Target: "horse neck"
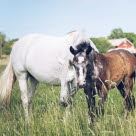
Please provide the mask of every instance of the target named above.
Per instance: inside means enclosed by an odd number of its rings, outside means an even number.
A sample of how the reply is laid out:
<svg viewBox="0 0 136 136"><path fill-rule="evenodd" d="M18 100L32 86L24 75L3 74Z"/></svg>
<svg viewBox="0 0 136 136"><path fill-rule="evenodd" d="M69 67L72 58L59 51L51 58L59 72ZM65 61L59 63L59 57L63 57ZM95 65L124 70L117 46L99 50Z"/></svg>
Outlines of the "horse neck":
<svg viewBox="0 0 136 136"><path fill-rule="evenodd" d="M88 57L90 57L89 60L92 61L93 59L93 63L96 64L103 61L107 61L106 60L105 56L101 53L98 53L98 52L94 50L90 53L92 54Z"/></svg>
<svg viewBox="0 0 136 136"><path fill-rule="evenodd" d="M103 56L104 55L93 50L90 54L89 57L89 66L87 72L89 73L87 75L89 76L86 78L91 79L94 77L96 78L98 74L100 71L101 68L102 70L103 66L103 61L105 61L105 57Z"/></svg>
<svg viewBox="0 0 136 136"><path fill-rule="evenodd" d="M66 40L66 43L67 41L69 48L71 46L76 48L76 44L77 45L85 41L87 41L87 39L85 35L82 31L78 30L76 31L74 31L70 33L65 36Z"/></svg>

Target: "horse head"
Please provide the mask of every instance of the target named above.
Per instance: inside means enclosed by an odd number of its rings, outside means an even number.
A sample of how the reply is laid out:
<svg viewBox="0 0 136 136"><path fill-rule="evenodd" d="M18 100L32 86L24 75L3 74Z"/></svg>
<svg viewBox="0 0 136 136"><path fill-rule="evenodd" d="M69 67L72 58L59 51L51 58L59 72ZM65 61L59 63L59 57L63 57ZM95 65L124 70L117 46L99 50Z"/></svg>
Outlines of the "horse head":
<svg viewBox="0 0 136 136"><path fill-rule="evenodd" d="M85 87L86 83L87 69L87 67L89 63L89 56L90 52L94 49L90 46L85 47L87 48L80 48L76 50L71 46L70 48L70 52L74 55L73 61L70 63L74 66L76 73L77 81L77 85L81 88Z"/></svg>

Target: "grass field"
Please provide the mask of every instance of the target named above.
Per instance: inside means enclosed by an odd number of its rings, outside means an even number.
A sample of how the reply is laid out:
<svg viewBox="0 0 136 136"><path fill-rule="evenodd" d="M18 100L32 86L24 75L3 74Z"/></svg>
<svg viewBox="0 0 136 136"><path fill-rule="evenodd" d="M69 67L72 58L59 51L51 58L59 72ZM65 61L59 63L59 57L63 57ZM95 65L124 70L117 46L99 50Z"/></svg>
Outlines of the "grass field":
<svg viewBox="0 0 136 136"><path fill-rule="evenodd" d="M75 96L74 99L70 115L66 117L65 114L65 109L61 108L59 104L59 93L60 87L56 87L43 84L40 84L38 87L33 100L33 106L32 121L27 128L24 121L23 109L20 97L20 93L19 88L17 82L16 84L11 99L11 103L10 107L6 109L2 108L0 110L0 136L136 136L136 110L132 113L130 113L127 119L124 119L124 107L123 103L124 103L123 99L119 93L116 89L110 91L105 105L105 113L104 117L99 118L95 119L95 123L92 125L88 125L87 112L87 105L83 91L84 90L79 90ZM0 68L1 73L5 67L3 64ZM135 91L136 92L136 86Z"/></svg>

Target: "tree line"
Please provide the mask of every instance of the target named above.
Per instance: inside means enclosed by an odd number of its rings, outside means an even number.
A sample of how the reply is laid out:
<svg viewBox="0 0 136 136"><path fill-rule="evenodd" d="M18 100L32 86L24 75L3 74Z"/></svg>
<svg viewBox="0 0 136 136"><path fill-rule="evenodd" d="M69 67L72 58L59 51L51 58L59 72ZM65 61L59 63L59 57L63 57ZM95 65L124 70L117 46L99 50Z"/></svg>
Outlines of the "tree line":
<svg viewBox="0 0 136 136"><path fill-rule="evenodd" d="M17 39L8 40L7 41L6 36L4 33L0 32L0 59L3 53L4 54L9 55L11 51L13 45L15 41L19 40Z"/></svg>
<svg viewBox="0 0 136 136"><path fill-rule="evenodd" d="M114 47L108 42L108 40L113 39L127 38L128 40L134 44L134 47L136 47L136 34L134 33L130 33L122 32L124 31L120 28L117 28L112 30L110 35L105 38L106 37L94 38L90 38L94 43L97 47L100 52L103 53L105 53L110 49Z"/></svg>
<svg viewBox="0 0 136 136"><path fill-rule="evenodd" d="M122 32L124 31L120 28L115 28L117 29L113 29L110 34L110 35L105 38L105 37L94 38L90 38L94 43L100 52L103 53L107 52L110 49L114 47L108 42L108 40L113 39L127 38L129 40L133 43L136 48L136 34L134 33L130 33ZM0 58L2 54L4 54L9 55L11 51L12 47L14 43L14 42L18 40L16 37L16 39L8 40L6 39L6 35L4 33L0 32Z"/></svg>

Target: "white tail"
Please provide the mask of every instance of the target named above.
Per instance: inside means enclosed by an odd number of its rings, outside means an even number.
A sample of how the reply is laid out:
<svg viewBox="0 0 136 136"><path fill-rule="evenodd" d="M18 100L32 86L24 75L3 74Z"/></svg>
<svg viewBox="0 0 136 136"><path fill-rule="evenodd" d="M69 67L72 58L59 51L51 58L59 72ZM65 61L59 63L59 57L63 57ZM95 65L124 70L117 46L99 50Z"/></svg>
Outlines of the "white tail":
<svg viewBox="0 0 136 136"><path fill-rule="evenodd" d="M16 78L12 67L11 60L10 60L5 70L1 76L0 79L0 105L6 105L10 103L11 91L12 93L13 86L15 82Z"/></svg>

